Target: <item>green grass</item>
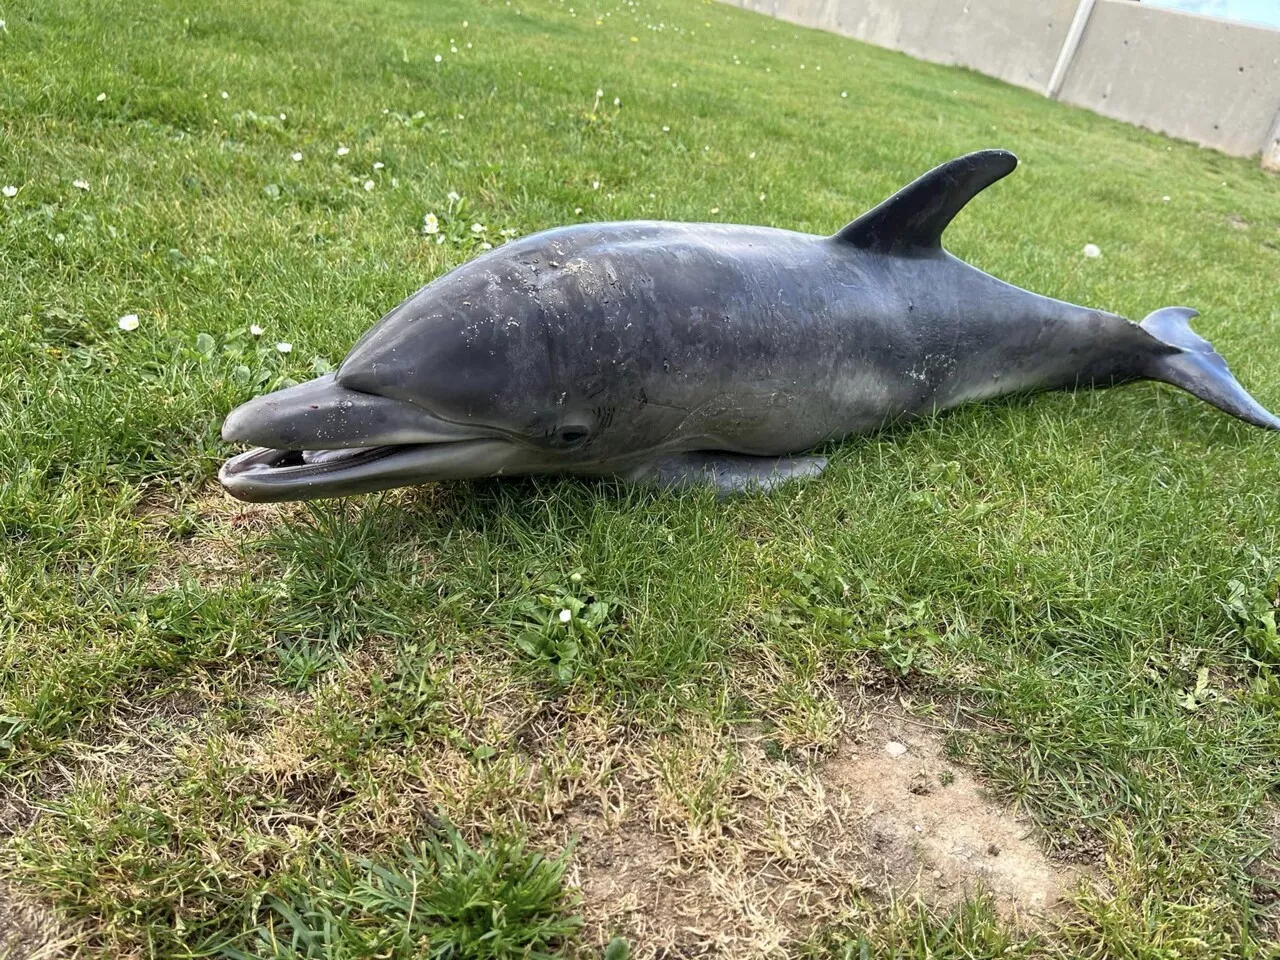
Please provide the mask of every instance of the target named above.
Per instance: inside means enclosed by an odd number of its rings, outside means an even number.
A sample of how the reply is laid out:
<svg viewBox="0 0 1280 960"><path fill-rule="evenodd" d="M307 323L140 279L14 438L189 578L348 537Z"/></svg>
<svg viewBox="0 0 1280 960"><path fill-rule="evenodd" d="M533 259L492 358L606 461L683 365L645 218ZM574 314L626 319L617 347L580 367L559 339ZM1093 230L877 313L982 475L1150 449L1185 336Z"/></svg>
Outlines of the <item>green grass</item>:
<svg viewBox="0 0 1280 960"><path fill-rule="evenodd" d="M1260 956L1275 948L1274 796L1280 779L1280 502L1277 439L1155 384L987 403L838 447L821 481L728 502L566 480L479 482L272 511L241 511L213 488L225 412L260 391L328 369L385 309L475 252L482 239L597 218L723 219L829 233L933 164L980 146L1013 148L1024 166L970 206L946 235L951 251L1021 287L1137 317L1168 303L1201 308L1198 324L1264 405L1280 409L1280 190L1256 165L1166 140L988 80L709 3L460 0L17 2L0 10L0 182L20 189L0 202L0 886L39 905L85 953L102 955L307 954L313 921L357 957L426 937L438 957L590 955L626 928L574 904L575 873L558 860L580 814L645 824L692 863L728 863L761 790L752 771L802 778L854 729L860 705L891 694L953 726L953 752L1034 822L1044 847L1089 865L1094 881L1043 937L1005 924L980 902L944 916L851 888L852 907L792 933L785 950L798 955L1190 957ZM591 611L576 636L556 632L553 611L574 604ZM767 734L770 767L754 766L743 731ZM426 212L440 216L448 243L420 234Z"/></svg>
<svg viewBox="0 0 1280 960"><path fill-rule="evenodd" d="M268 898L268 918L247 950L232 952L242 957L311 957L333 960L371 956L412 958L425 956L491 958L522 956L537 960L555 955L553 951L578 929L579 923L565 913L562 862L550 862L526 852L520 844L498 843L479 853L454 831L445 830L445 840L434 838L418 850L401 853L404 865L385 866L364 860L353 866L331 850L302 877L286 879L280 894Z"/></svg>

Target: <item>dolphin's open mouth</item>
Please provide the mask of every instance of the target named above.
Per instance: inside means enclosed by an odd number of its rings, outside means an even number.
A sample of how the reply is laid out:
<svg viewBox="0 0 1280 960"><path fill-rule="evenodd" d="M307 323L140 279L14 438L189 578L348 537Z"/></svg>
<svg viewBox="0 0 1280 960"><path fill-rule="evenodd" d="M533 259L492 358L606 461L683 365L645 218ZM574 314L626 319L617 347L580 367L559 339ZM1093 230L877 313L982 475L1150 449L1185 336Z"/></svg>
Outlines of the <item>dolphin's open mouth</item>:
<svg viewBox="0 0 1280 960"><path fill-rule="evenodd" d="M257 398L232 411L223 425L223 438L229 442L253 444L254 448L227 460L219 472L219 481L233 496L252 503L342 496L437 480L467 479L500 474L531 456L523 446L489 428L444 420L408 402L345 388L332 375Z"/></svg>
<svg viewBox="0 0 1280 960"><path fill-rule="evenodd" d="M252 503L336 497L437 480L462 479L501 474L516 452L513 443L499 439L479 439L435 443L399 444L312 451L283 450L265 447L257 447L226 460L219 473L219 481L233 496Z"/></svg>
<svg viewBox="0 0 1280 960"><path fill-rule="evenodd" d="M374 462L421 445L417 444L404 444L308 451L282 450L266 447L258 447L229 459L224 468L224 472L230 475L239 474L257 468L265 468L275 472L290 471L293 476L320 475L342 469Z"/></svg>

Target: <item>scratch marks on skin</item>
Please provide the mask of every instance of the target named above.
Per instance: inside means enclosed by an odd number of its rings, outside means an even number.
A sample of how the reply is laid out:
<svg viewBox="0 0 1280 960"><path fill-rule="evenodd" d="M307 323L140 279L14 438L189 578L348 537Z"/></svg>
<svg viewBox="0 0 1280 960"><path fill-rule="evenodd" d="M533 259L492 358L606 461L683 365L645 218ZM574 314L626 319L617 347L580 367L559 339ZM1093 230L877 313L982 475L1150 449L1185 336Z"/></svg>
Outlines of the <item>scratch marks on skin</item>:
<svg viewBox="0 0 1280 960"><path fill-rule="evenodd" d="M955 369L957 362L956 357L943 354L930 354L925 355L918 365L914 365L904 374L909 378L923 384L927 384L934 388Z"/></svg>
<svg viewBox="0 0 1280 960"><path fill-rule="evenodd" d="M657 402L650 399L642 387L635 399L640 405L669 410L686 415L690 412L688 408L680 405Z"/></svg>

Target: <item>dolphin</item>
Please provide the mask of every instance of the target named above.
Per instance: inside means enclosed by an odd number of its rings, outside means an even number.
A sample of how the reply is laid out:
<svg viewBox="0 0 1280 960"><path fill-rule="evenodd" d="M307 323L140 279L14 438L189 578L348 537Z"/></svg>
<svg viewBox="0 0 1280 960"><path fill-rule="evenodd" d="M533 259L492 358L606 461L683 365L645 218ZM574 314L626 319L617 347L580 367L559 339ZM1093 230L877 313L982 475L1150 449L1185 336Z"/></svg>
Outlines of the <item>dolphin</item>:
<svg viewBox="0 0 1280 960"><path fill-rule="evenodd" d="M224 440L256 447L226 461L218 477L230 494L245 501L278 501L340 496L432 481L549 473L608 476L669 486L709 483L723 494L819 474L826 459L804 454L831 441L981 399L1019 392L1153 380L1168 382L1251 424L1280 431L1280 421L1243 390L1214 349L1188 326L1196 311L1181 307L1159 309L1138 324L1110 313L1039 296L996 279L943 251L940 235L969 199L1016 168L1012 153L987 149L941 164L830 237L755 226L642 221L577 225L545 231L498 247L436 279L389 312L357 342L335 373L254 399L231 411L221 430Z"/></svg>

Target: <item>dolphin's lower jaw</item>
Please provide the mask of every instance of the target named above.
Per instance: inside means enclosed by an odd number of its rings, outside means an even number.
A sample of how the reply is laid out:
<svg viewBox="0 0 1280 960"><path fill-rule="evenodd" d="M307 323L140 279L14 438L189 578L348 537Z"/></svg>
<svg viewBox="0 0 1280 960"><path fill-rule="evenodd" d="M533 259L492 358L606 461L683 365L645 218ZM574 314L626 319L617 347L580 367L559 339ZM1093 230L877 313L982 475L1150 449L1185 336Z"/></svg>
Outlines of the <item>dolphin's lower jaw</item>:
<svg viewBox="0 0 1280 960"><path fill-rule="evenodd" d="M227 460L219 471L219 481L230 494L245 502L273 502L336 497L440 480L473 479L501 474L516 466L524 473L528 468L516 443L500 439L480 439L435 443L392 445L305 452L258 447Z"/></svg>

